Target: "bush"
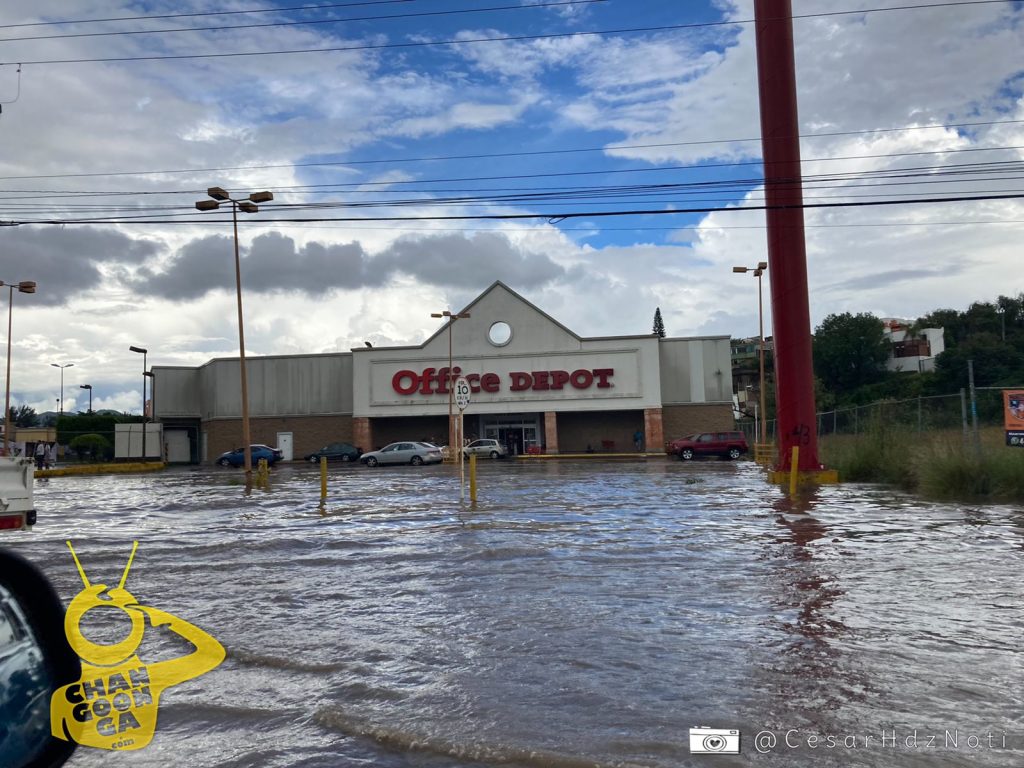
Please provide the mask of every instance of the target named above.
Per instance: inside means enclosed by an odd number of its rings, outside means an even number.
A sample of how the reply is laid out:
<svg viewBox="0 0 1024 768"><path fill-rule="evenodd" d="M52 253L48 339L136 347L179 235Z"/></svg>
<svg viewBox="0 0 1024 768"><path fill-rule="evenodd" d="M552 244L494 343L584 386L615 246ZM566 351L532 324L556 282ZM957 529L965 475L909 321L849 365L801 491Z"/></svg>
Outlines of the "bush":
<svg viewBox="0 0 1024 768"><path fill-rule="evenodd" d="M106 438L99 434L84 434L76 437L70 441L69 447L81 456L91 459L99 459L110 458L112 455L112 447L110 441Z"/></svg>

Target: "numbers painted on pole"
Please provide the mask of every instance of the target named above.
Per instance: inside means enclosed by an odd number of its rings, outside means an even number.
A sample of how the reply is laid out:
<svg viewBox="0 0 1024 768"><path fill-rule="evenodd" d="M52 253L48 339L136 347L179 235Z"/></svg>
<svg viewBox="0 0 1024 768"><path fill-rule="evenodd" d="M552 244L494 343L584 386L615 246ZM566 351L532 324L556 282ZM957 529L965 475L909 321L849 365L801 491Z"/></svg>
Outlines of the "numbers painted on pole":
<svg viewBox="0 0 1024 768"><path fill-rule="evenodd" d="M456 381L454 387L454 392L455 402L460 411L465 409L468 405L470 401L470 387L466 377L459 377Z"/></svg>
<svg viewBox="0 0 1024 768"><path fill-rule="evenodd" d="M792 430L791 434L795 439L793 444L807 446L810 442L810 429L807 424L800 423Z"/></svg>

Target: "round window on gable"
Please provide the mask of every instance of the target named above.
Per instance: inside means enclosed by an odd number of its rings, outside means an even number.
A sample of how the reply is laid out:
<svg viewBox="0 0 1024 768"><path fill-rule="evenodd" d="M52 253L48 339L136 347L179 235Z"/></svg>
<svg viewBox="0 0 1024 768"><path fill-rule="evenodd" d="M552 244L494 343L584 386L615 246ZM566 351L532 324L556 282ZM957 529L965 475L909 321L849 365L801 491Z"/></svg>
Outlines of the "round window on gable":
<svg viewBox="0 0 1024 768"><path fill-rule="evenodd" d="M487 336L489 342L495 346L503 346L508 344L512 337L512 328L507 322L501 321L497 321L490 326Z"/></svg>

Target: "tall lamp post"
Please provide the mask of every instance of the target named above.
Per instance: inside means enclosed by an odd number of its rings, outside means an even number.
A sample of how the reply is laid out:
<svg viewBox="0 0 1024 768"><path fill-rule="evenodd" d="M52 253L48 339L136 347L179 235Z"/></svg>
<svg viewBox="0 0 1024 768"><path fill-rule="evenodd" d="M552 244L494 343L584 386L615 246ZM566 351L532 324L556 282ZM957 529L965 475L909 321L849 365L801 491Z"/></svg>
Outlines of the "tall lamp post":
<svg viewBox="0 0 1024 768"><path fill-rule="evenodd" d="M195 203L196 208L201 211L217 210L222 202L230 202L232 206L237 307L239 342L239 351L244 466L247 482L251 480L252 468L251 443L248 406L248 395L243 323L242 297L237 216L238 209L248 213L255 213L259 210L256 204L273 201L273 193L268 191L257 192L250 194L247 200L235 200L222 187L211 187L206 191L211 200L200 200Z"/></svg>
<svg viewBox="0 0 1024 768"><path fill-rule="evenodd" d="M448 318L448 337L449 347L447 380L446 384L448 395L448 416L449 420L448 429L448 442L450 458L454 460L456 450L461 450L461 446L455 446L455 425L453 415L453 385L454 377L452 369L453 365L452 348L452 327L456 319L469 318L471 314L467 312L459 313L453 313L448 310L438 313L431 313L432 318Z"/></svg>
<svg viewBox="0 0 1024 768"><path fill-rule="evenodd" d="M19 292L30 294L35 293L36 283L32 281L22 281L18 283L8 283L0 280L0 287L9 287L9 316L7 340L6 385L4 425L5 423L3 455L7 455L9 451L11 429L10 416L10 373L13 305L13 294L15 287Z"/></svg>
<svg viewBox="0 0 1024 768"><path fill-rule="evenodd" d="M61 371L61 385L59 404L59 413L63 415L64 393L64 369L68 367L73 367L74 363L69 363L61 365L56 363L51 363L51 367L58 367Z"/></svg>
<svg viewBox="0 0 1024 768"><path fill-rule="evenodd" d="M739 266L733 267L733 273L743 273L752 272L758 281L759 319L759 376L761 431L761 440L763 444L768 444L766 427L767 415L765 403L765 361L763 315L762 275L768 267L768 263L763 261L758 263L756 267L747 267Z"/></svg>
<svg viewBox="0 0 1024 768"><path fill-rule="evenodd" d="M147 359L148 349L134 346L128 348L133 352L143 354L144 361L143 370L142 410L142 462L147 461L146 444L146 411L145 407L146 399L146 375L148 370L147 363Z"/></svg>
<svg viewBox="0 0 1024 768"><path fill-rule="evenodd" d="M89 402L88 413L91 414L92 412L92 392L93 388L91 384L84 384L79 387L85 389L89 391Z"/></svg>

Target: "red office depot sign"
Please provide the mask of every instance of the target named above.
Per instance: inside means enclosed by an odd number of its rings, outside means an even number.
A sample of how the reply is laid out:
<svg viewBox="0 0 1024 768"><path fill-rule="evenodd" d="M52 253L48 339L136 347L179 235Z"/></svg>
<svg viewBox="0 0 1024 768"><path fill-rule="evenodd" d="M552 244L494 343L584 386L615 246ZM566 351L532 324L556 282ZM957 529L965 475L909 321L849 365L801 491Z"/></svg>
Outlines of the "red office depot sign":
<svg viewBox="0 0 1024 768"><path fill-rule="evenodd" d="M529 372L515 371L508 373L506 383L508 391L555 391L567 389L587 390L594 386L602 390L613 386L609 380L614 374L614 368L580 369L570 372L562 370L536 371ZM392 378L392 388L400 395L425 394L448 394L449 369L444 367L439 369L425 368L420 374L410 370L399 370ZM497 373L488 372L480 374L472 373L464 375L473 393L483 392L496 393L502 390L502 380ZM454 366L451 371L453 378L462 375L461 367Z"/></svg>

